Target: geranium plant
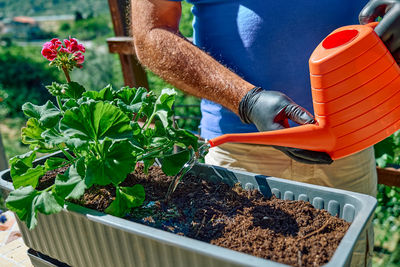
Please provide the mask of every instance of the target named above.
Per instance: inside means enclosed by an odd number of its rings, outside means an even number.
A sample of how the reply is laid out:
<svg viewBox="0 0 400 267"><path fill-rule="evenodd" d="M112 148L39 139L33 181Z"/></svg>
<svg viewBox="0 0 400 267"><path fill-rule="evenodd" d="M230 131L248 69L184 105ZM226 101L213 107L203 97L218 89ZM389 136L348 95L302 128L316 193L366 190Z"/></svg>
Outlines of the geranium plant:
<svg viewBox="0 0 400 267"><path fill-rule="evenodd" d="M116 198L106 210L107 213L118 216L124 216L131 208L139 206L143 203L145 195L143 187L138 184L131 187L122 187L121 184L134 169L138 162L143 162L145 171L158 160L162 162L162 170L168 175L176 175L198 147L198 138L188 131L174 127L172 119L172 107L176 93L173 89L164 89L158 97L144 88L134 88L124 87L116 91L109 85L98 91L87 90L77 82L71 81L69 73L75 68L83 68L85 47L72 37L61 42L58 38L43 44L42 55L50 61L50 65L56 66L65 73L67 82L63 84L54 82L46 88L57 100L56 105L50 101L40 106L28 102L23 105L23 112L28 118L26 126L22 130L22 142L30 145L31 150L25 154L13 157L10 161L10 172L15 190L7 197L7 207L14 212L31 230L37 224L36 217L38 212L49 214L60 212L66 200L81 198L87 188L97 185L113 185L116 189ZM42 190L38 189L40 178L49 171L54 170L61 167L69 167L64 174L58 174L53 185ZM64 157L49 157L42 166L33 164L38 152L48 153L62 150ZM173 146L181 147L180 152L173 153Z"/></svg>

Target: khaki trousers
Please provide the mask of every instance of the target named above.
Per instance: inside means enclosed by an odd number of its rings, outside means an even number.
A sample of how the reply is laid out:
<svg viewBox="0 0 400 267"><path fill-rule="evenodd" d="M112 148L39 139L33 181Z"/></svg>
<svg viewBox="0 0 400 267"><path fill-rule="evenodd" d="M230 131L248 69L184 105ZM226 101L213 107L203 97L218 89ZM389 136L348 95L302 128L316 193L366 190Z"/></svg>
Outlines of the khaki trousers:
<svg viewBox="0 0 400 267"><path fill-rule="evenodd" d="M377 189L377 178L373 146L348 157L337 160L329 165L313 165L300 163L293 160L280 151L268 146L248 144L240 144L228 143L210 149L209 153L205 156L205 162L209 164L271 176L307 183L342 189L367 194L376 197ZM373 240L373 227L370 221L365 231L363 231L354 249L352 257L351 266L372 266Z"/></svg>

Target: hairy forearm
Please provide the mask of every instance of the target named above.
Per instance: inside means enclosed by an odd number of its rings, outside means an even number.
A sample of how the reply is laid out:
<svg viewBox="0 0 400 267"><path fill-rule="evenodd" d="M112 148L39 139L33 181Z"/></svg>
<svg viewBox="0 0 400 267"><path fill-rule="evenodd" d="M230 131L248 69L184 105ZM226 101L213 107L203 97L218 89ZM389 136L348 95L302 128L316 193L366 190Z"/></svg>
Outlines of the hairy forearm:
<svg viewBox="0 0 400 267"><path fill-rule="evenodd" d="M177 34L168 29L158 28L153 28L135 38L135 47L140 61L152 71L168 82L187 93L201 98L205 98L218 103L237 113L239 102L246 93L255 86L247 82L227 68L222 65L210 56Z"/></svg>

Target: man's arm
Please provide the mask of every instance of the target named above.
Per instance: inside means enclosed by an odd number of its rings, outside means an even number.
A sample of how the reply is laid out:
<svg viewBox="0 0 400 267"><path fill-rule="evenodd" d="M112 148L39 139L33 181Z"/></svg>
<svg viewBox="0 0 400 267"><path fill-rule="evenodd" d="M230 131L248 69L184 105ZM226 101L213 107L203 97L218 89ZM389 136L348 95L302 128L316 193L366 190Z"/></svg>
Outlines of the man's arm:
<svg viewBox="0 0 400 267"><path fill-rule="evenodd" d="M173 85L189 94L202 98L206 98L210 100L221 104L237 114L239 103L246 93L255 87L225 67L210 56L189 42L180 35L179 30L179 23L181 15L181 3L164 0L132 0L132 28L136 52L140 62L162 78Z"/></svg>
<svg viewBox="0 0 400 267"><path fill-rule="evenodd" d="M190 43L179 34L179 22L181 15L181 3L164 0L132 0L132 27L136 52L140 61L154 72L164 79L187 93L219 103L239 115L242 120L247 123L254 123L260 131L276 130L287 127L287 120L290 119L300 124L314 123L312 115L295 103L285 95L279 92L261 90L243 79L218 62L206 53ZM330 164L332 160L329 155L323 152L318 152L281 147L279 149L294 159L302 162L316 164Z"/></svg>

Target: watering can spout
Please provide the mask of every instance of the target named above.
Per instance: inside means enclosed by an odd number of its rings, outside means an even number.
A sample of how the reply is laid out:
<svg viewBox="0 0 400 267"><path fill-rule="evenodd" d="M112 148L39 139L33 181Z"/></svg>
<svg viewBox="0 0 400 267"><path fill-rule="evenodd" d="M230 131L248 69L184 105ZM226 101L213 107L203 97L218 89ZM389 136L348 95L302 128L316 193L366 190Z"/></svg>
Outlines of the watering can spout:
<svg viewBox="0 0 400 267"><path fill-rule="evenodd" d="M335 140L331 134L322 127L316 124L309 124L296 127L283 129L274 131L250 133L244 134L226 134L209 140L211 147L217 146L226 143L248 143L264 145L281 146L292 147L322 152L326 152L333 148Z"/></svg>
<svg viewBox="0 0 400 267"><path fill-rule="evenodd" d="M328 153L333 160L339 159L355 153L375 144L389 136L400 128L400 69L385 45L374 31L375 23L367 25L354 25L342 27L334 31L319 44L311 56L309 62L311 87L316 124L311 124L269 132L262 132L242 134L228 134L209 140L210 146L217 146L227 142L248 143L298 148Z"/></svg>

